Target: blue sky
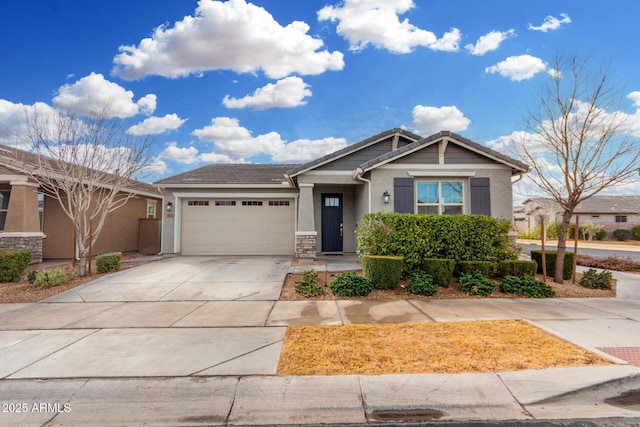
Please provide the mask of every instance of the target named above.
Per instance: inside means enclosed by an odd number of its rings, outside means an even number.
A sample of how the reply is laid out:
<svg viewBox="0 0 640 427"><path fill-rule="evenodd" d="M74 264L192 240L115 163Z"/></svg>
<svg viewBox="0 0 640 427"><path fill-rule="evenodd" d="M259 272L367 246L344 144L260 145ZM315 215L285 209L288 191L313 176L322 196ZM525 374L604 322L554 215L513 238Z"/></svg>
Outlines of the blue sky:
<svg viewBox="0 0 640 427"><path fill-rule="evenodd" d="M59 1L27 1L5 1L0 4L2 64L0 74L0 143L19 128L24 110L34 105L72 109L82 113L108 101L111 116L120 118L130 133L154 135L154 165L144 179L149 182L209 163L297 163L307 161L390 128L401 127L424 136L446 129L496 149L510 135L523 130L526 111L535 107L541 85L548 76L554 54L590 56L592 66L608 61L615 85L624 86L623 110L634 115L640 104L640 68L636 43L640 38L640 26L636 25L640 3L630 0L603 5L602 1L548 0L527 1L417 0L237 0L219 1L161 0Z"/></svg>

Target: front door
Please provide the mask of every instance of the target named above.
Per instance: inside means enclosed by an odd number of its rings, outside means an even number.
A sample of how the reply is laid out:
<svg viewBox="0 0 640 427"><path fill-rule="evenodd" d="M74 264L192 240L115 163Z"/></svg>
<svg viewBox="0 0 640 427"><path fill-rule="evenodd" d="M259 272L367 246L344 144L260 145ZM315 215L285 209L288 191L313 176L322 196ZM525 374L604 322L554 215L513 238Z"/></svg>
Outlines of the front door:
<svg viewBox="0 0 640 427"><path fill-rule="evenodd" d="M322 194L322 207L321 211L322 233L322 252L343 252L343 194Z"/></svg>

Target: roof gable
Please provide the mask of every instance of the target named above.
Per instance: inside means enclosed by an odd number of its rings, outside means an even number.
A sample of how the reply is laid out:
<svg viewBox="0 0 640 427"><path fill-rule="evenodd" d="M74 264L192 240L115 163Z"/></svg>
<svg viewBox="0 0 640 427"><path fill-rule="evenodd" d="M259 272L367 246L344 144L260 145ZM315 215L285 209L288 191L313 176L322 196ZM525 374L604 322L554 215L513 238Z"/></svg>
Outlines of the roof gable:
<svg viewBox="0 0 640 427"><path fill-rule="evenodd" d="M517 160L456 134L449 131L442 131L438 133L422 139L403 147L370 160L360 165L360 169L364 172L371 170L377 167L397 160L421 150L434 145L443 140L470 151L491 161L511 167L513 174L528 172L529 166Z"/></svg>
<svg viewBox="0 0 640 427"><path fill-rule="evenodd" d="M341 150L329 154L320 158L296 167L288 171L287 175L292 178L303 173L335 162L344 161L345 158L380 143L391 140L395 137L404 139L409 143L422 139L420 136L399 128L395 128L380 133L359 142L350 145ZM363 160L361 159L353 166L357 166ZM355 167L345 168L354 170ZM389 145L389 149L393 148Z"/></svg>

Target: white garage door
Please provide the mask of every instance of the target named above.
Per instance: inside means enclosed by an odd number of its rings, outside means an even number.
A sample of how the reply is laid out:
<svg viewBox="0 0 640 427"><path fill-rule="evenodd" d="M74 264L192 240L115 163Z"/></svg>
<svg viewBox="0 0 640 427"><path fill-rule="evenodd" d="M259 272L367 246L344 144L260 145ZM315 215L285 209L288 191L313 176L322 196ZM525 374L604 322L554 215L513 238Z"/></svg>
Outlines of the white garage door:
<svg viewBox="0 0 640 427"><path fill-rule="evenodd" d="M294 219L294 200L285 198L279 199L194 199L182 199L182 232L181 253L185 255L292 255L294 251L295 224Z"/></svg>

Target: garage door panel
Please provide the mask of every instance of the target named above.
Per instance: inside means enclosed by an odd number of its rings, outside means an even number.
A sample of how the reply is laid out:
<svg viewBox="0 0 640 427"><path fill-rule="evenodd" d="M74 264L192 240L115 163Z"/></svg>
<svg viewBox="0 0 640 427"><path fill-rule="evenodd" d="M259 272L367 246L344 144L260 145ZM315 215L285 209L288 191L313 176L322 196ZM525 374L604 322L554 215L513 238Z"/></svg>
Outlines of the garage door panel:
<svg viewBox="0 0 640 427"><path fill-rule="evenodd" d="M269 199L255 199L262 201L262 206L242 206L241 200L236 201L236 206L215 206L215 199L191 199L198 201L189 206L189 200L183 200L182 207L182 253L186 255L292 255L294 251L294 203L292 199L281 199L289 202L288 206L269 206Z"/></svg>

